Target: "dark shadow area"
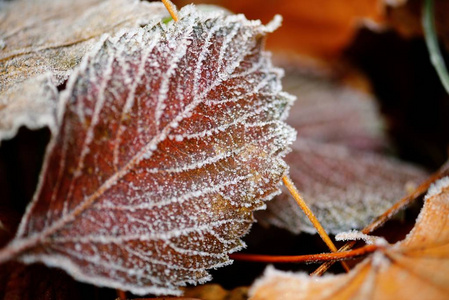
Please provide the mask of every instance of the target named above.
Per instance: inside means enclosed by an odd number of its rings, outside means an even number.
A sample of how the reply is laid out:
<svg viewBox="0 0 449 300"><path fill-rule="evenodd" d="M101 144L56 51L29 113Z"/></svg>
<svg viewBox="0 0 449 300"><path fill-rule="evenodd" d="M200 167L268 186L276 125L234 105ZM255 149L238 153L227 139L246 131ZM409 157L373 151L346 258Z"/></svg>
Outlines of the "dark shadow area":
<svg viewBox="0 0 449 300"><path fill-rule="evenodd" d="M388 126L387 130L401 158L421 164L431 169L439 168L447 159L449 140L449 97L441 84L436 72L430 62L429 55L423 39L417 39L405 40L393 32L377 33L367 30L361 30L350 48L346 51L346 58L367 74L374 88L374 92L380 101L381 109L387 121ZM445 60L449 62L449 57L446 52Z"/></svg>

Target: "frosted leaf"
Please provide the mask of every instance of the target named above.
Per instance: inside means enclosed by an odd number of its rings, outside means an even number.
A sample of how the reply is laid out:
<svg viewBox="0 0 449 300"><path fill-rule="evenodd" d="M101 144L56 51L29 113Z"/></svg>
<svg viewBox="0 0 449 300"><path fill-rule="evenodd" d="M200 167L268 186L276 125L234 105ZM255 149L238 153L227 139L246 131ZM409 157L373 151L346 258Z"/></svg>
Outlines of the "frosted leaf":
<svg viewBox="0 0 449 300"><path fill-rule="evenodd" d="M425 199L425 203L417 219L414 227L405 239L393 245L383 244L381 248L360 263L348 273L335 275L325 275L321 277L312 277L305 273L294 273L278 271L271 267L267 268L264 275L253 284L249 292L251 300L296 299L393 299L447 299L449 294L449 226L449 181L447 176L435 184L434 188L429 191Z"/></svg>
<svg viewBox="0 0 449 300"><path fill-rule="evenodd" d="M290 175L306 201L327 231L334 234L352 229L362 228L404 196L427 175L424 171L412 165L389 158L378 152L386 143L380 132L381 126L373 99L365 93L337 84L330 79L309 77L298 74L287 74L285 88L299 97L287 121L298 130L298 139L293 145L293 151L285 158L290 168ZM284 188L283 193L268 203L268 209L257 213L257 218L263 223L269 223L296 233L302 232L315 233L314 227L289 194Z"/></svg>
<svg viewBox="0 0 449 300"><path fill-rule="evenodd" d="M136 294L179 294L178 286L210 280L206 269L230 264L227 253L239 250L244 246L239 238L247 232L253 221L253 211L264 207L264 201L279 193L278 185L287 168L283 158L295 136L295 131L283 121L294 98L282 91L280 80L282 72L271 65L269 54L262 51L265 34L273 29L273 23L268 29L258 21L248 21L241 15L226 15L215 12L199 12L192 5L181 9L179 22L153 24L106 39L87 56L70 78L61 96L65 109L59 132L50 142L38 190L22 221L15 240L7 247L19 253L18 259L24 262L42 262L48 265L61 267L78 280L131 291Z"/></svg>
<svg viewBox="0 0 449 300"><path fill-rule="evenodd" d="M0 288L2 299L38 300L45 300L50 299L80 300L80 285L62 270L48 268L41 264L26 265L16 262L10 262L1 266L0 283Z"/></svg>
<svg viewBox="0 0 449 300"><path fill-rule="evenodd" d="M326 143L344 145L352 149L372 151L380 151L387 144L384 134L385 125L378 111L376 99L368 93L344 84L326 74L301 73L300 69L288 72L283 80L285 90L297 96L297 100L291 110L287 122L300 132L300 137Z"/></svg>
<svg viewBox="0 0 449 300"><path fill-rule="evenodd" d="M424 172L407 164L372 153L350 150L344 146L320 143L305 139L298 139L293 145L293 151L286 157L286 161L290 167L290 175L311 208L326 230L332 233L336 233L354 228L362 228L387 209L395 202L407 194L407 187L416 185L425 176ZM258 218L264 221L289 230L296 233L303 231L315 234L315 229L293 199L289 195L287 190L283 188L283 193L268 203L268 211L260 212Z"/></svg>
<svg viewBox="0 0 449 300"><path fill-rule="evenodd" d="M50 74L45 74L26 81L22 84L11 88L3 94L0 100L0 144L3 139L7 139L15 136L20 126L25 125L31 129L37 129L46 126L50 128L53 132L57 132L57 117L59 109L58 105L59 101L59 95L56 87L54 84Z"/></svg>
<svg viewBox="0 0 449 300"><path fill-rule="evenodd" d="M18 0L0 4L0 140L10 138L16 134L18 127L23 125L33 129L49 126L53 131L57 129L57 103L59 99L56 88L64 82L79 63L84 55L100 40L103 34L112 34L124 29L138 27L154 18L158 21L168 14L161 5L152 4L136 0L77 0L61 1L41 0L37 1Z"/></svg>

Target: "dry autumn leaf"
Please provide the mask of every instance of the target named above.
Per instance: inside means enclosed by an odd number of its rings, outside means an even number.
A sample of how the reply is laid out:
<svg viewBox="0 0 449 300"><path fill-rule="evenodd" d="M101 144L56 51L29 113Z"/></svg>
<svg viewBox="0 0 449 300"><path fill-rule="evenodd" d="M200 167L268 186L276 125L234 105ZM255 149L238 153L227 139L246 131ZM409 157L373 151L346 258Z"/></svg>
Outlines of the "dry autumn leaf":
<svg viewBox="0 0 449 300"><path fill-rule="evenodd" d="M355 79L362 82L360 86L368 86L364 88L359 88L346 79L359 75L350 75L351 70L341 72L329 70L329 68L316 66L315 68L289 68L283 81L283 86L285 90L297 97L296 101L289 114L287 122L299 132L299 137L327 144L336 144L359 150L374 152L382 152L388 144L385 134L386 125L380 113L376 97L370 91L369 83L364 83L365 78Z"/></svg>
<svg viewBox="0 0 449 300"><path fill-rule="evenodd" d="M241 15L227 16L220 12L201 12L191 5L181 10L179 23L154 21L145 27L126 31L113 38L106 38L87 56L71 76L61 97L65 110L58 133L53 138L48 149L38 190L24 217L14 240L0 252L0 261L15 259L28 263L39 262L62 268L78 280L131 291L136 294L179 294L177 287L186 283L204 282L210 278L206 270L230 263L227 253L240 249L243 245L239 238L247 232L253 221L253 210L264 208L264 202L279 192L278 185L287 168L283 158L295 136L295 131L283 122L294 97L282 92L280 81L282 72L271 65L269 54L262 50L265 35L279 26L279 18L265 27L258 21L248 21Z"/></svg>
<svg viewBox="0 0 449 300"><path fill-rule="evenodd" d="M217 284L207 284L199 286L184 288L184 297L190 297L198 299L207 300L244 300L248 299L248 287L238 287L230 291L226 290L222 287Z"/></svg>
<svg viewBox="0 0 449 300"><path fill-rule="evenodd" d="M306 0L274 0L264 1L262 6L259 1L249 0L245 1L237 0L197 0L193 3L208 3L221 5L237 13L243 13L251 18L259 18L265 21L273 17L274 12L281 14L285 20L281 29L271 36L266 47L274 51L299 53L314 57L338 57L353 39L359 28L365 25L377 27L385 22L388 5L402 5L406 0L347 0L343 3L339 0L316 0L312 1ZM173 1L181 6L193 2L189 0L177 0Z"/></svg>
<svg viewBox="0 0 449 300"><path fill-rule="evenodd" d="M34 1L19 0L10 2L0 2L0 140L13 137L20 126L24 125L33 129L49 126L55 133L57 129L57 116L59 112L59 101L57 87L64 83L86 53L99 42L102 34L114 34L121 30L138 27L143 24L147 24L152 19L159 20L167 15L165 8L157 4L134 0L113 0L101 1L97 0L59 1L44 0Z"/></svg>
<svg viewBox="0 0 449 300"><path fill-rule="evenodd" d="M298 138L292 145L292 152L286 156L286 161L290 167L290 175L315 214L328 232L335 233L363 227L408 193L407 188L416 186L428 175L424 171L412 165L385 156L381 151L387 143L381 132L382 124L372 95L337 82L325 76L316 76L287 73L283 87L298 98L290 113L287 121L298 131ZM287 191L285 191L268 203L268 210L256 213L261 223L269 223L296 233L305 232L314 233L315 229Z"/></svg>
<svg viewBox="0 0 449 300"><path fill-rule="evenodd" d="M43 75L40 69L29 79L12 80L13 86L0 95L0 139L12 136L19 125L31 127L50 126L55 136L47 155L46 169L42 175L40 188L10 249L20 252L16 259L27 262L42 261L49 265L60 265L76 278L92 283L131 290L136 293L178 294L177 286L209 278L206 269L228 263L227 254L241 247L239 237L246 233L252 221L252 211L263 207L263 202L277 192L276 185L287 167L281 159L294 135L283 122L291 101L290 97L280 91L279 73L261 51L262 35L274 28L273 24L265 28L254 23L244 23L252 29L241 29L238 17L222 28L216 21L195 21L176 34L167 30L174 24L157 25L166 13L161 5L155 5L146 27L152 34L142 33L142 29L122 31L114 38L88 37L71 45L55 45L55 49L64 51L81 44L75 64L64 65L63 54ZM362 226L403 195L409 181L416 183L425 173L419 170L372 153L359 152L376 150L385 144L377 129L368 132L379 123L367 102L353 100L353 93L337 89L332 90L333 106L313 99L316 106L300 104L291 121L300 130L301 140L297 142L287 163L293 167L292 176L329 230L336 231ZM312 228L294 202L288 203L283 195L270 204L270 214L261 214L266 220L294 231L303 230L313 232ZM220 69L217 58L233 64L229 50L243 45L232 39L241 35L244 48L235 51L247 54L235 70ZM17 289L33 287L33 266L21 269L21 265L9 273L27 274L28 280ZM185 108L190 111L180 123L174 114ZM163 53L160 41L171 51L158 60L151 57ZM156 104L158 96L167 99L167 106ZM147 16L149 6L139 6L142 16ZM118 33L119 23L104 32ZM131 17L129 27L143 25ZM50 55L48 44L37 51ZM57 291L49 285L35 291ZM77 68L85 53L89 53L82 66ZM163 72L175 78L173 83L167 80ZM243 42L246 32L250 40L248 45ZM90 16L99 15L97 5ZM76 19L77 14L86 15L74 10L71 16ZM324 86L312 88L319 94ZM151 100L156 107L148 112ZM175 39L191 33L187 39ZM217 39L219 45L207 42ZM71 76L66 90L65 80ZM157 139L153 148L150 139ZM51 275L42 282L52 281ZM49 14L50 25L54 15Z"/></svg>
<svg viewBox="0 0 449 300"><path fill-rule="evenodd" d="M80 299L79 285L63 271L58 269L51 269L39 264L27 265L21 264L17 262L10 262L3 265L0 274L0 299L42 300L55 299L75 300Z"/></svg>
<svg viewBox="0 0 449 300"><path fill-rule="evenodd" d="M336 233L356 228L362 228L391 206L397 200L408 194L407 187L411 186L412 188L424 178L425 172L401 162L371 153L352 150L340 145L325 144L304 139L295 141L292 147L293 151L285 158L290 167L290 176L297 185L309 205L326 230L331 233ZM258 219L289 230L294 233L299 233L303 231L314 234L315 230L306 216L286 191L268 203L268 210L258 213Z"/></svg>
<svg viewBox="0 0 449 300"><path fill-rule="evenodd" d="M379 250L359 264L347 274L335 275L326 275L320 278L311 277L303 273L296 274L277 271L272 268L267 269L265 275L254 284L250 291L251 299L255 300L270 299L410 299L448 299L449 293L449 177L445 177L437 182L430 188L426 197L424 206L413 229L404 240L393 245L381 245Z"/></svg>
<svg viewBox="0 0 449 300"><path fill-rule="evenodd" d="M39 264L27 265L14 261L1 264L0 275L0 299L42 300L51 299L66 299L68 300L81 298L78 289L80 284L75 281L62 270L49 268ZM20 221L20 216L13 210L7 206L0 206L0 247L3 247L14 236L14 229Z"/></svg>

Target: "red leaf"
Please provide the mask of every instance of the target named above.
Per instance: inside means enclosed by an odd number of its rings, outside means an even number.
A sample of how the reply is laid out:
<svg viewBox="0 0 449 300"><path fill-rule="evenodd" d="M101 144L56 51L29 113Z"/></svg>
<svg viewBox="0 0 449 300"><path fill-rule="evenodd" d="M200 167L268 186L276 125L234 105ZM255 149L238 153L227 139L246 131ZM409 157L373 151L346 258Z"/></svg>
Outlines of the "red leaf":
<svg viewBox="0 0 449 300"><path fill-rule="evenodd" d="M47 153L39 189L22 222L16 238L3 254L17 252L20 260L28 263L39 261L51 266L61 267L78 280L132 291L137 294L179 294L178 286L190 282L202 282L210 278L205 269L230 263L227 253L242 248L240 237L247 232L253 220L252 211L264 207L263 201L278 193L278 184L287 167L282 158L295 136L295 131L283 122L293 97L281 91L280 80L281 70L272 67L268 54L261 50L265 34L278 25L247 21L243 16L224 16L218 13L198 13L194 7L187 7L180 12L180 22L163 24L156 21L143 28L107 39L83 61L80 67L70 78L67 89L62 96L66 106L59 133L52 141Z"/></svg>
<svg viewBox="0 0 449 300"><path fill-rule="evenodd" d="M55 300L62 299L67 300L74 299L80 299L79 287L75 281L62 271L57 269L50 269L42 265L37 264L29 266L14 262L10 262L2 266L0 273L0 298L7 300L11 299L32 300L46 300L50 299Z"/></svg>

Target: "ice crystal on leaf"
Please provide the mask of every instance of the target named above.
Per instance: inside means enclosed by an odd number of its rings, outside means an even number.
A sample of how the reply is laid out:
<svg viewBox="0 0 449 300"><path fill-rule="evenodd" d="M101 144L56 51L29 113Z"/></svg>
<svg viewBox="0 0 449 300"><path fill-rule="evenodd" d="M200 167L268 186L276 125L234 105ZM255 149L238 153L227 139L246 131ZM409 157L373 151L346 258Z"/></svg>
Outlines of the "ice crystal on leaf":
<svg viewBox="0 0 449 300"><path fill-rule="evenodd" d="M180 10L180 22L155 22L139 29L124 31L113 38L105 38L82 62L79 68L71 75L66 89L61 95L65 108L58 134L53 138L48 149L38 190L23 219L15 238L8 248L18 253L18 259L25 262L39 262L62 268L78 280L131 291L137 294L179 294L177 287L186 283L204 282L210 278L206 270L229 263L228 253L240 249L243 245L239 238L247 232L253 221L253 210L264 208L264 202L279 192L278 183L288 167L282 159L295 137L295 131L283 122L294 97L281 91L280 79L282 72L271 65L269 54L263 51L264 36L279 24L273 23L264 27L259 21L248 21L241 15L226 15L214 12L200 12L192 5Z"/></svg>
<svg viewBox="0 0 449 300"><path fill-rule="evenodd" d="M449 178L445 177L436 182L429 190L425 199L425 203L417 219L414 227L408 234L405 239L392 245L385 243L381 244L379 249L361 262L347 274L327 275L320 277L311 277L304 273L289 273L275 270L269 266L262 278L257 280L250 289L250 299L254 300L273 299L433 299L447 299L449 294L449 230L447 225L449 221Z"/></svg>
<svg viewBox="0 0 449 300"><path fill-rule="evenodd" d="M0 141L14 136L20 126L26 126L32 129L48 126L54 132L58 130L57 117L59 110L59 95L56 88L63 84L78 65L86 53L99 42L103 34L113 34L126 29L137 27L154 19L159 20L168 13L162 5L136 0L68 0L64 1L42 0L34 1L18 0L16 1L0 1Z"/></svg>
<svg viewBox="0 0 449 300"><path fill-rule="evenodd" d="M298 72L291 72L284 78L284 89L297 96L297 100L290 113L287 121L298 131L298 139L292 144L292 152L287 155L285 159L290 168L290 176L297 186L306 201L327 231L334 234L356 228L363 228L395 203L399 199L405 196L428 175L425 171L409 163L391 158L380 152L387 143L381 131L381 119L378 114L373 96L337 82L327 76L305 76ZM315 233L315 229L292 197L286 191L268 203L267 210L257 212L256 216L261 222L275 225L297 234L301 232Z"/></svg>

